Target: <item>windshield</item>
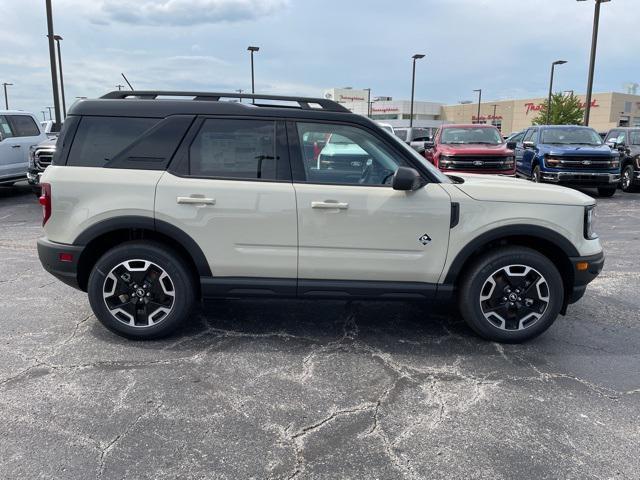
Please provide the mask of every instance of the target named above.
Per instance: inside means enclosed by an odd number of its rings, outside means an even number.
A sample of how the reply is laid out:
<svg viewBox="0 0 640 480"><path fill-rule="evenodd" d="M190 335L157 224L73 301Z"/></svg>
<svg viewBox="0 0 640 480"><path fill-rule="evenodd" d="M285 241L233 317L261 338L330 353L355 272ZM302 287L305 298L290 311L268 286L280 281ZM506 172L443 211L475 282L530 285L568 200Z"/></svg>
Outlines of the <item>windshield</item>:
<svg viewBox="0 0 640 480"><path fill-rule="evenodd" d="M393 134L387 134L393 141L403 149L411 154L411 156L415 159L429 171L439 182L444 183L454 183L449 177L444 174L428 161L414 149L412 148L395 135Z"/></svg>
<svg viewBox="0 0 640 480"><path fill-rule="evenodd" d="M484 127L486 128L445 128L442 130L441 143L446 144L488 144L497 145L503 143L503 141L497 129Z"/></svg>
<svg viewBox="0 0 640 480"><path fill-rule="evenodd" d="M542 131L541 143L548 144L575 145L602 145L603 141L599 134L594 130L589 128L575 127L562 127L558 128L547 128Z"/></svg>

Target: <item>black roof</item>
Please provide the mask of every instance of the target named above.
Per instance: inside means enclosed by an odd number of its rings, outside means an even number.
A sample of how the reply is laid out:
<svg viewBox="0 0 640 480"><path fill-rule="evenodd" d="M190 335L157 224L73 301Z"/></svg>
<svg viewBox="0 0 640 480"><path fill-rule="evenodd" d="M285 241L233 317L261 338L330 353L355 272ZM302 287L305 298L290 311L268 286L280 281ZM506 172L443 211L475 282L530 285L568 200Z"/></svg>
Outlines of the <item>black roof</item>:
<svg viewBox="0 0 640 480"><path fill-rule="evenodd" d="M336 120L350 121L370 125L375 123L362 116L354 114L340 104L330 100L319 98L229 93L200 92L150 91L112 91L100 98L84 100L75 103L68 113L72 115L101 116L127 116L161 118L171 115L216 115L282 117L301 119Z"/></svg>

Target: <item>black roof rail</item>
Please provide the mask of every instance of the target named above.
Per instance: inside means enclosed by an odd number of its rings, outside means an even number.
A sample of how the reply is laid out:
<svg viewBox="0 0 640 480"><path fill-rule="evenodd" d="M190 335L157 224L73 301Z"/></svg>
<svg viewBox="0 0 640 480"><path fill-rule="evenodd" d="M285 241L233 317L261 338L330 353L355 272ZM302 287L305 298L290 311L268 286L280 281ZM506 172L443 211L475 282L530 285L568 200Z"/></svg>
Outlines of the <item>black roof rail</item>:
<svg viewBox="0 0 640 480"><path fill-rule="evenodd" d="M255 100L269 100L298 103L299 107L292 107L307 110L321 110L333 112L344 112L351 113L347 108L334 101L321 98L301 97L273 95L205 92L174 91L120 90L118 91L112 91L99 98L104 99L125 99L129 98L142 99L155 99L162 96L175 97L192 97L192 100L205 101L218 101L222 98L235 99L252 99L254 103L245 105L253 105L262 107L291 108L290 106L284 105L265 104L255 103Z"/></svg>

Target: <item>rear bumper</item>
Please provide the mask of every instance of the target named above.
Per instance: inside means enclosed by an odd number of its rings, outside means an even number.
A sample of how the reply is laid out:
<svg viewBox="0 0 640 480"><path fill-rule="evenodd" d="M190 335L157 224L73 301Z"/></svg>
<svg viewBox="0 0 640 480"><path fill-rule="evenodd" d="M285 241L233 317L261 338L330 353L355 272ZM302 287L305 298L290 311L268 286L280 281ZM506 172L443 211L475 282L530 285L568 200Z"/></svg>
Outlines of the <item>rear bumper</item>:
<svg viewBox="0 0 640 480"><path fill-rule="evenodd" d="M570 172L541 171L541 180L545 182L575 185L608 186L617 184L620 180L620 173L612 173L578 172L574 171Z"/></svg>
<svg viewBox="0 0 640 480"><path fill-rule="evenodd" d="M44 269L64 283L77 289L80 289L78 278L78 261L83 251L84 246L76 246L54 243L43 237L37 240L38 255Z"/></svg>
<svg viewBox="0 0 640 480"><path fill-rule="evenodd" d="M568 303L575 303L584 295L587 285L599 275L603 268L605 259L603 251L595 255L569 258L573 268L574 277L572 286L569 293ZM586 268L582 268L586 262Z"/></svg>

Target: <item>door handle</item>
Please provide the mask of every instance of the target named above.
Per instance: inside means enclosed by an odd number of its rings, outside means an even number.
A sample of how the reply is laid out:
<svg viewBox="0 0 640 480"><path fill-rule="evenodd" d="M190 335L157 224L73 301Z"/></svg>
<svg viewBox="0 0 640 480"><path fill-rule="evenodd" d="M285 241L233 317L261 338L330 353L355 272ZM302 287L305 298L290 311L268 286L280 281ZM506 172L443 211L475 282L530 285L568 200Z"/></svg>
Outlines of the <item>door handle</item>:
<svg viewBox="0 0 640 480"><path fill-rule="evenodd" d="M20 145L15 144L11 146L13 147L11 148L19 148L22 146Z"/></svg>
<svg viewBox="0 0 640 480"><path fill-rule="evenodd" d="M215 205L215 198L209 198L198 196L177 196L177 204L198 205Z"/></svg>
<svg viewBox="0 0 640 480"><path fill-rule="evenodd" d="M333 201L311 201L311 207L317 209L337 209L344 210L348 209L349 204L341 202Z"/></svg>

